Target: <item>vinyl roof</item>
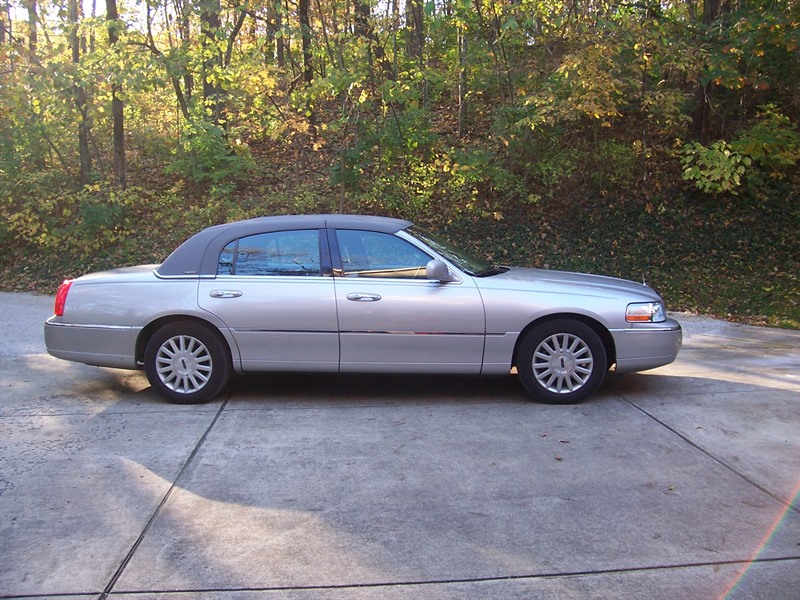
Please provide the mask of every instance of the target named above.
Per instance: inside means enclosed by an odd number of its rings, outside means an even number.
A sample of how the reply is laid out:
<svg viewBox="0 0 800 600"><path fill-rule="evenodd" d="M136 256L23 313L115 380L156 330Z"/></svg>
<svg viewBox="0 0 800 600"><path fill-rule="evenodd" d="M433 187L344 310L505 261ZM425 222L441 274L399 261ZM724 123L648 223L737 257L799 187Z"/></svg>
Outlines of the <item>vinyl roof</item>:
<svg viewBox="0 0 800 600"><path fill-rule="evenodd" d="M155 270L160 277L179 277L205 275L212 275L216 273L219 254L228 243L242 237L269 232L287 230L333 228L346 229L359 229L389 233L395 233L410 226L411 222L394 218L357 215L324 214L320 215L305 215L261 217L213 226L199 232L185 241Z"/></svg>

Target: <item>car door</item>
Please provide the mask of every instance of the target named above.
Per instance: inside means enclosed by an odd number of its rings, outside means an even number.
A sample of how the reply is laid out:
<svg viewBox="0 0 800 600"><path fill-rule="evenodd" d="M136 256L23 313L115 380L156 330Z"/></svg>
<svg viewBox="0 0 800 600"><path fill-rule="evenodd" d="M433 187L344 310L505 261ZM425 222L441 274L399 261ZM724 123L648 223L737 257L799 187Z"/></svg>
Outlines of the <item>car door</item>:
<svg viewBox="0 0 800 600"><path fill-rule="evenodd" d="M327 253L327 245L320 247L320 231L313 229L262 233L232 241L221 251L216 279L200 281L198 302L201 307L222 319L229 328L239 348L242 371L288 370L338 371L339 353L336 306L333 280L322 266L321 248Z"/></svg>
<svg viewBox="0 0 800 600"><path fill-rule="evenodd" d="M335 265L335 289L340 331L340 371L369 372L425 372L480 373L484 349L485 323L483 304L478 290L471 278L465 277L456 282L444 283L427 280L425 266L434 257L397 235L370 231L341 229L334 231L331 244Z"/></svg>

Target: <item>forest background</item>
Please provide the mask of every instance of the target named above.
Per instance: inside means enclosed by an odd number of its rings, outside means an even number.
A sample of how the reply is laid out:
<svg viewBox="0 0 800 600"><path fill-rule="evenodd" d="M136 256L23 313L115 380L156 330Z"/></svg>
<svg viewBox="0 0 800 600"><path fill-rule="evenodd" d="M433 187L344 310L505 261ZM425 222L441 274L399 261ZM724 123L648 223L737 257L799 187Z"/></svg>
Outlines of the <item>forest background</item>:
<svg viewBox="0 0 800 600"><path fill-rule="evenodd" d="M500 263L588 271L647 281L662 292L671 308L772 325L800 327L800 202L800 132L800 7L791 0L0 0L0 266L1 289L51 293L63 277L125 264L160 262L178 243L204 226L248 217L284 213L351 212L397 216L415 220Z"/></svg>

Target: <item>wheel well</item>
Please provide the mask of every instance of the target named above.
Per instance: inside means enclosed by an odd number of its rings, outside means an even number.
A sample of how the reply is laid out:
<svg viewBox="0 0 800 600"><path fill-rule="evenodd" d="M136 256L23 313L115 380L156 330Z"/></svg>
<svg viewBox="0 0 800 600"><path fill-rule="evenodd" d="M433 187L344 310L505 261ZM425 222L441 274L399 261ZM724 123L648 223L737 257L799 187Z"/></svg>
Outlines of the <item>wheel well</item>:
<svg viewBox="0 0 800 600"><path fill-rule="evenodd" d="M613 338L608 330L598 321L584 315L569 313L558 313L542 317L528 324L519 335L515 346L512 365L517 366L517 354L522 341L531 329L543 323L554 320L566 318L581 322L589 326L597 333L604 345L607 356L607 370L616 362L616 349Z"/></svg>
<svg viewBox="0 0 800 600"><path fill-rule="evenodd" d="M186 315L170 315L156 320L145 326L139 334L136 344L136 363L141 367L144 363L144 355L147 344L153 335L162 327L168 324L178 322L191 322L205 327L220 337L228 351L229 356L231 352L227 341L224 336L220 333L218 328L208 321L198 317Z"/></svg>

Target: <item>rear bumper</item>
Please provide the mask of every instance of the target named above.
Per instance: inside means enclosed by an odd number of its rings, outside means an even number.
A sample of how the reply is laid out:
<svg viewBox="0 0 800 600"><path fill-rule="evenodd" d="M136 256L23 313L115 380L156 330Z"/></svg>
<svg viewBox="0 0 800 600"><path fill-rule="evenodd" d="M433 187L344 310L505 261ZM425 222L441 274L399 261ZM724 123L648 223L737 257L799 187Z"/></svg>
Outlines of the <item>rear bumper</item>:
<svg viewBox="0 0 800 600"><path fill-rule="evenodd" d="M663 323L639 325L633 328L612 331L617 353L616 368L616 373L624 373L648 370L668 364L674 361L682 345L682 330L680 324L671 318Z"/></svg>
<svg viewBox="0 0 800 600"><path fill-rule="evenodd" d="M92 365L128 369L138 369L134 354L139 328L119 326L62 324L56 321L57 317L52 317L44 325L44 338L48 353L57 358Z"/></svg>

